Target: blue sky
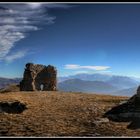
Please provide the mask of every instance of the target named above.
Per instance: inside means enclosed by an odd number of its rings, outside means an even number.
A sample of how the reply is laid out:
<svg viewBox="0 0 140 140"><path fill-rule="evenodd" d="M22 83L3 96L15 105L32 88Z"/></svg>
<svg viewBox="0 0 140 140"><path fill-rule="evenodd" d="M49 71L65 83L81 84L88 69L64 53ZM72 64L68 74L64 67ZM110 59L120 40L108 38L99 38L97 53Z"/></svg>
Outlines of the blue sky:
<svg viewBox="0 0 140 140"><path fill-rule="evenodd" d="M0 4L0 77L22 77L25 64L29 62L46 65L50 64L56 66L58 72L58 76L63 76L81 73L99 73L114 74L118 75L140 77L140 4L67 4L63 4L26 3L22 4Z"/></svg>

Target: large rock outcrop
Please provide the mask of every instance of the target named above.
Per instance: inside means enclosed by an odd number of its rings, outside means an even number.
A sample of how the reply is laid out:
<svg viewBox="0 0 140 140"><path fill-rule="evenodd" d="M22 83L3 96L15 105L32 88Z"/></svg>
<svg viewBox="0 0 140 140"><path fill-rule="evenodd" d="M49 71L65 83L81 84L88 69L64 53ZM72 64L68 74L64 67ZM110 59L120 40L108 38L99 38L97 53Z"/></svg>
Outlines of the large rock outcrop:
<svg viewBox="0 0 140 140"><path fill-rule="evenodd" d="M140 85L137 90L137 93L133 96L127 101L126 102L116 106L107 111L104 115L104 117L106 117L111 120L113 121L122 122L131 122L130 126L129 124L128 127L129 128L140 128Z"/></svg>
<svg viewBox="0 0 140 140"><path fill-rule="evenodd" d="M53 91L57 90L57 86L56 88L57 82L57 71L55 67L50 65L46 66L38 64L28 63L27 62L23 77L23 79L20 83L20 90L23 91L36 91L40 90L47 91Z"/></svg>

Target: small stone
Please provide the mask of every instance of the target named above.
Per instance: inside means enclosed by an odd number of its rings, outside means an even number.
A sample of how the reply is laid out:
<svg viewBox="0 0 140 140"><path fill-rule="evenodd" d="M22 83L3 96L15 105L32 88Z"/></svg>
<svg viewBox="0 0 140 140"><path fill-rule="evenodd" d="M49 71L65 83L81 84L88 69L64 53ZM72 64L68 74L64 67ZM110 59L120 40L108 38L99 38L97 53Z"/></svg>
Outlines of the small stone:
<svg viewBox="0 0 140 140"><path fill-rule="evenodd" d="M94 121L94 124L97 125L101 124L102 123L108 123L109 121L109 119L107 118L101 118L98 120Z"/></svg>

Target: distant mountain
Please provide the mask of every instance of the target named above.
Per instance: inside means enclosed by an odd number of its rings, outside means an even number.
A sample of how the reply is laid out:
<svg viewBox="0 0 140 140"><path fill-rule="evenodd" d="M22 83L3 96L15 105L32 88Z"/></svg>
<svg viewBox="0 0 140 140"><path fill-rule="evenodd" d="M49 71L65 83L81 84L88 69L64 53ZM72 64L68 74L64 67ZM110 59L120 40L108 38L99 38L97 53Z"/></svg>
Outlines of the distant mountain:
<svg viewBox="0 0 140 140"><path fill-rule="evenodd" d="M105 74L101 74L95 73L97 74L80 74L72 75L64 77L58 77L58 81L60 82L70 79L79 79L89 81L107 81L108 80L113 76Z"/></svg>
<svg viewBox="0 0 140 140"><path fill-rule="evenodd" d="M0 88L4 88L12 84L19 84L19 83L21 80L21 78L12 78L14 79L4 78L0 77Z"/></svg>
<svg viewBox="0 0 140 140"><path fill-rule="evenodd" d="M135 87L139 85L140 83L140 82L137 81L131 78L122 76L113 76L108 80L106 82L112 85L121 89L125 89Z"/></svg>
<svg viewBox="0 0 140 140"><path fill-rule="evenodd" d="M127 96L131 96L135 94L136 94L137 88L139 87L132 87L134 88L125 89L117 91L112 93L114 95L121 96L119 95Z"/></svg>
<svg viewBox="0 0 140 140"><path fill-rule="evenodd" d="M110 93L119 89L114 86L112 86L112 85L105 82L99 81L87 81L79 79L68 79L70 80L66 80L62 82L58 83L58 89L62 91L67 91L82 92L87 92L94 93L92 92L103 93Z"/></svg>
<svg viewBox="0 0 140 140"><path fill-rule="evenodd" d="M65 77L58 77L58 89L64 91L87 92L94 93L92 92L103 93L110 93L113 95L123 95L127 96L135 94L136 88L137 90L138 85L140 85L140 80L139 82L138 78L129 77L113 75L101 74L75 74L77 75L73 75ZM16 78L12 79L8 78L4 78L0 77L0 88L4 88L12 84L19 84L19 82L23 79L21 78Z"/></svg>
<svg viewBox="0 0 140 140"><path fill-rule="evenodd" d="M140 82L140 78L132 77L131 78L138 82Z"/></svg>
<svg viewBox="0 0 140 140"><path fill-rule="evenodd" d="M140 81L133 79L135 78L124 76L111 75L103 74L75 74L77 75L73 75L65 77L60 77L58 78L58 82L62 82L66 80L73 79L80 79L86 81L100 81L105 82L112 85L113 86L114 86L121 90L122 89L130 88L138 86L140 83Z"/></svg>

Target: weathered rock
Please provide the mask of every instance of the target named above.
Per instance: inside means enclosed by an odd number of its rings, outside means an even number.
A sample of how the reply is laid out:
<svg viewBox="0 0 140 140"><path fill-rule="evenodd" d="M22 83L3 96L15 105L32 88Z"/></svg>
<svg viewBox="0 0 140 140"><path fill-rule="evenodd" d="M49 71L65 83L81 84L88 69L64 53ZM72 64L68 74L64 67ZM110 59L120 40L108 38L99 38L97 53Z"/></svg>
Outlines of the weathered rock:
<svg viewBox="0 0 140 140"><path fill-rule="evenodd" d="M21 113L26 109L27 109L26 105L22 103L21 103L18 101L7 102L9 101L5 102L0 102L0 113L6 112L7 113L14 113L12 114L17 113Z"/></svg>
<svg viewBox="0 0 140 140"><path fill-rule="evenodd" d="M106 117L111 120L113 121L122 122L126 122L133 121L131 120L136 118L133 118L138 116L133 114L136 114L135 109L136 108L135 105L127 102L127 103L122 104L114 107L110 110L105 113L104 117Z"/></svg>
<svg viewBox="0 0 140 140"><path fill-rule="evenodd" d="M57 71L55 67L50 65L46 66L37 64L29 63L27 63L26 66L23 77L23 79L20 83L20 90L23 91L34 91L38 90L36 91L43 89L41 90L48 91L53 91L57 90L57 86L56 88L57 82Z"/></svg>
<svg viewBox="0 0 140 140"><path fill-rule="evenodd" d="M137 97L139 97L140 99L140 85L137 89Z"/></svg>
<svg viewBox="0 0 140 140"><path fill-rule="evenodd" d="M137 90L137 94L136 94L129 99L128 101L118 105L119 106L116 106L111 109L104 114L104 117L106 117L111 120L113 121L122 122L131 122L131 125L128 126L129 129L132 125L133 128L135 124L135 128L137 123L135 122L140 122L140 85ZM139 126L140 126L140 123L138 127L140 128Z"/></svg>
<svg viewBox="0 0 140 140"><path fill-rule="evenodd" d="M98 118L94 123L98 124L103 123L108 123L109 121L109 119L107 118Z"/></svg>
<svg viewBox="0 0 140 140"><path fill-rule="evenodd" d="M140 120L138 119L137 121L137 119L133 121L126 127L129 129L139 129L140 127Z"/></svg>

